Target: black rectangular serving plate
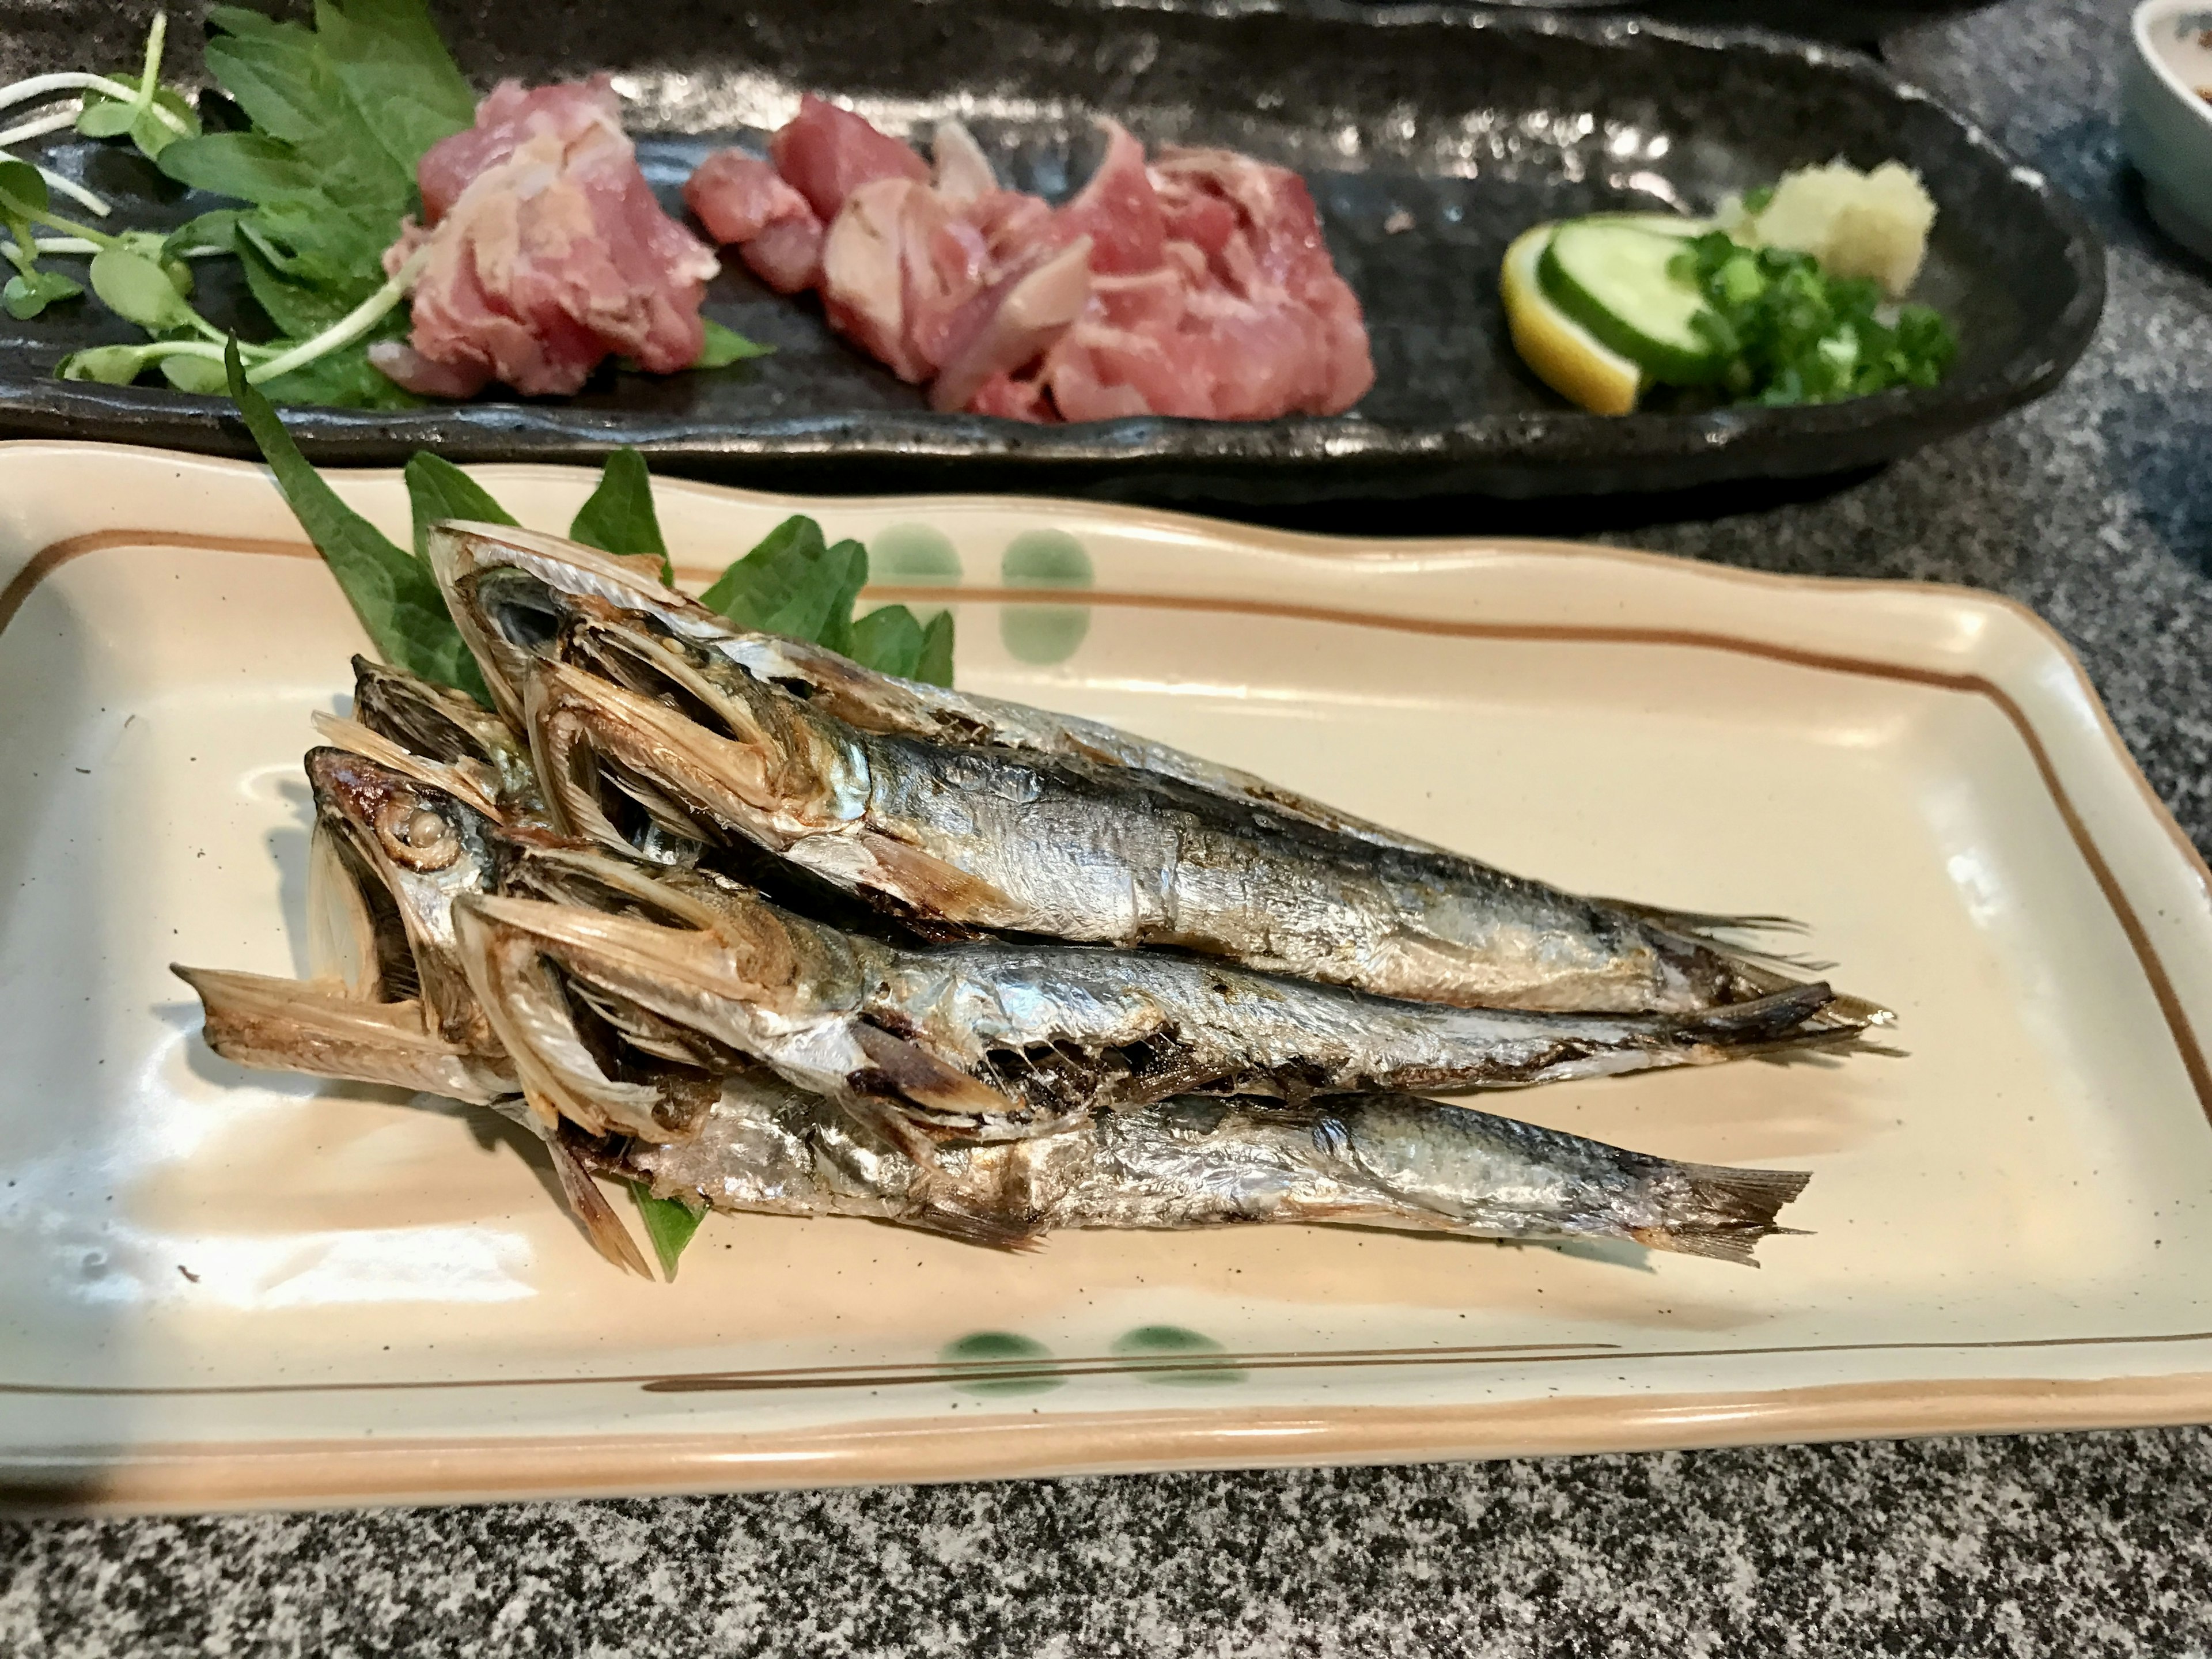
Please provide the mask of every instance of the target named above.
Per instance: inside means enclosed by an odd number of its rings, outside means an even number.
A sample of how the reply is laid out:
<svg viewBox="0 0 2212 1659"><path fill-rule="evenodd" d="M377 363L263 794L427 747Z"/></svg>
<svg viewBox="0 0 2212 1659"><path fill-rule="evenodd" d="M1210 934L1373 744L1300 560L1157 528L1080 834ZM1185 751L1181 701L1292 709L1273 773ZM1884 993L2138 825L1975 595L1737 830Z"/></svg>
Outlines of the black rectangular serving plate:
<svg viewBox="0 0 2212 1659"><path fill-rule="evenodd" d="M482 1L435 9L457 58L480 84L614 72L649 176L677 212L680 183L700 156L730 141L756 149L807 88L848 101L893 131L922 139L945 114L966 119L1012 184L1060 199L1081 182L1099 149L1093 118L1111 114L1147 143L1223 143L1298 168L1312 187L1336 261L1364 306L1378 375L1352 415L1243 424L1148 418L1047 428L927 410L921 394L829 333L814 299L781 300L728 258L708 311L777 351L738 368L664 378L607 371L573 400L486 399L393 414L301 407L287 415L307 453L328 464L393 464L421 447L457 460L585 460L629 443L665 471L801 491L1007 490L1274 506L1328 499L1474 494L1512 497L1662 491L1742 479L1808 477L1877 464L1984 421L2047 390L2082 351L2103 304L2102 249L2074 206L1958 117L1853 55L1771 36L1422 7L1065 5L1042 0L580 1L553 8ZM1917 168L1941 210L1918 294L1956 320L1964 349L1945 385L1820 407L1601 417L1574 410L1527 374L1507 341L1495 280L1506 243L1531 222L1608 209L1708 210L1720 195L1839 155L1864 167L1894 156ZM223 400L53 380L53 364L77 346L137 337L93 307L70 305L27 324L0 318L0 430L250 454L245 434ZM88 0L10 0L0 8L0 64L9 74L134 62L145 21ZM132 151L64 137L45 159L118 198L119 220L170 224L214 204L168 185ZM239 307L238 285L205 263L203 307L219 320ZM172 72L198 63L188 15L173 23Z"/></svg>

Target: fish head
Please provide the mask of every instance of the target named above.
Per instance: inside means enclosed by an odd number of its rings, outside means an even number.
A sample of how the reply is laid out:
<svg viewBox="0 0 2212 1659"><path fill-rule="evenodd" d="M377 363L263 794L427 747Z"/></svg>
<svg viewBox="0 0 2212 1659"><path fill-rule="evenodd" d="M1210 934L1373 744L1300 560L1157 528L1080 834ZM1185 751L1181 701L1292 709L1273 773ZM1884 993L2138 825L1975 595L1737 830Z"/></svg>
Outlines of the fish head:
<svg viewBox="0 0 2212 1659"><path fill-rule="evenodd" d="M545 659L534 665L526 683L526 721L550 817L557 828L628 854L651 855L647 827L701 848L738 842L780 852L794 840L857 820L866 807L868 761L864 750L829 723L784 710L772 721L748 726L735 721L705 723L684 708L562 662Z"/></svg>
<svg viewBox="0 0 2212 1659"><path fill-rule="evenodd" d="M406 772L345 749L325 746L310 751L306 764L317 808L316 842L310 881L311 938L318 969L371 1000L398 1000L403 992L420 997L431 1026L451 1042L481 1045L489 1036L460 963L453 930L453 906L460 895L488 890L507 845L495 821L454 795Z"/></svg>
<svg viewBox="0 0 2212 1659"><path fill-rule="evenodd" d="M356 655L353 720L410 753L456 769L495 799L527 809L538 793L526 744L516 728L465 695L431 683L405 671Z"/></svg>
<svg viewBox="0 0 2212 1659"><path fill-rule="evenodd" d="M562 538L504 526L448 520L432 526L425 536L428 560L442 593L502 715L520 726L523 684L530 662L551 647L572 600L594 598L618 610L653 616L674 630L714 634L727 631L716 614L661 581L657 558L612 555Z"/></svg>

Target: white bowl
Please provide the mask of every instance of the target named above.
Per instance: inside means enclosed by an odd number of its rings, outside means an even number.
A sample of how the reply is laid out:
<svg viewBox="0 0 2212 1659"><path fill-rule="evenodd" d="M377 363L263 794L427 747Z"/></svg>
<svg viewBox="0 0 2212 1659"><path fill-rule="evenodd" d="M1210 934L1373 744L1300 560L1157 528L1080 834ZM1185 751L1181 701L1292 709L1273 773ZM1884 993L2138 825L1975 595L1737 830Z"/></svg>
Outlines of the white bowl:
<svg viewBox="0 0 2212 1659"><path fill-rule="evenodd" d="M2124 146L2144 179L2146 206L2161 228L2182 245L2212 259L2212 103L2203 94L2212 88L2212 6L2204 0L2143 0L2132 15L2132 51L2124 69L2122 92Z"/></svg>

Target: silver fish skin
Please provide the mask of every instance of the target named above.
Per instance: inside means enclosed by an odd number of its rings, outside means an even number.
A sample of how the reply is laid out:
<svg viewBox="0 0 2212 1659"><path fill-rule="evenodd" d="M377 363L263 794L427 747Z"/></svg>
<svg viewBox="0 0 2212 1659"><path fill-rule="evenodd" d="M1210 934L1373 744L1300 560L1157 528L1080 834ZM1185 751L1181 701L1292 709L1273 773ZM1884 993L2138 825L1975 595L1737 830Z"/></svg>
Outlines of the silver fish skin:
<svg viewBox="0 0 2212 1659"><path fill-rule="evenodd" d="M1753 1250L1809 1178L1804 1173L1680 1164L1446 1103L1400 1094L1332 1097L1300 1104L1182 1097L1139 1107L1102 1109L1079 1126L1021 1141L948 1147L926 1166L880 1143L830 1103L757 1070L732 1076L694 1137L677 1143L624 1142L582 1157L609 1173L648 1183L656 1195L739 1212L871 1218L1000 1248L1030 1249L1054 1231L1078 1229L1182 1230L1256 1223L1341 1224L1509 1240L1613 1239L1757 1267Z"/></svg>
<svg viewBox="0 0 2212 1659"><path fill-rule="evenodd" d="M578 599L596 602L599 614L625 612L761 681L799 689L809 700L859 729L944 743L998 747L1149 772L1257 809L1279 813L1383 845L1437 852L1434 845L1353 816L1256 776L1093 720L878 672L815 643L737 627L696 600L663 584L654 562L613 556L553 535L482 523L450 521L431 527L427 542L431 565L500 707L518 719L528 659L545 648Z"/></svg>
<svg viewBox="0 0 2212 1659"><path fill-rule="evenodd" d="M465 958L541 957L576 982L759 1059L795 1085L857 1108L885 1101L932 1138L1006 1139L1052 1132L1102 1107L1141 1104L1181 1092L1304 1096L1395 1089L1456 1091L1617 1073L1842 1043L1847 1036L1817 1023L1831 997L1816 983L1758 1002L1686 1015L1591 1014L1468 1009L1383 999L1166 953L994 940L907 949L811 922L733 889L717 898L712 927L664 926L647 919L508 897L462 897L454 908Z"/></svg>
<svg viewBox="0 0 2212 1659"><path fill-rule="evenodd" d="M532 747L556 822L619 849L625 838L605 811L605 782L653 806L656 824L692 823L703 846L756 847L912 923L1116 945L1176 946L1259 969L1405 999L1478 1006L1618 1012L1685 1012L1759 1000L1802 982L1618 902L1581 898L1448 854L1385 847L1241 805L1153 775L998 749L962 748L860 731L773 687L737 674L719 684L668 644L586 623L570 629L575 648L605 674L551 659L536 664L525 689ZM1844 998L1831 1024L1879 1023L1886 1011Z"/></svg>

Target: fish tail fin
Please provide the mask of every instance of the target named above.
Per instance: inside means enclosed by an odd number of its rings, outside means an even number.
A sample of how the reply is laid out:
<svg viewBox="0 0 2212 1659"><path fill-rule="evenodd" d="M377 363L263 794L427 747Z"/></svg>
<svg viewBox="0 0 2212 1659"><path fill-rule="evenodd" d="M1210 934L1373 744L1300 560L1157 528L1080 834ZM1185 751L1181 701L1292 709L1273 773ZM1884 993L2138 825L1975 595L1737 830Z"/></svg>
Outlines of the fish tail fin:
<svg viewBox="0 0 2212 1659"><path fill-rule="evenodd" d="M1799 975L1824 974L1836 964L1803 955L1766 949L1743 936L1778 933L1804 934L1808 925L1792 917L1763 915L1736 915L1667 909L1622 900L1606 900L1607 905L1636 916L1677 945L1718 958L1742 1000L1756 1000L1808 982ZM1833 1030L1893 1024L1894 1012L1870 1000L1832 992L1829 1006L1819 1019Z"/></svg>
<svg viewBox="0 0 2212 1659"><path fill-rule="evenodd" d="M1675 1164L1669 1170L1680 1183L1662 1203L1668 1218L1659 1224L1632 1230L1631 1236L1649 1248L1711 1258L1755 1267L1754 1247L1766 1237L1798 1231L1774 1224L1778 1210L1799 1196L1810 1178L1809 1172L1746 1169L1698 1164Z"/></svg>
<svg viewBox="0 0 2212 1659"><path fill-rule="evenodd" d="M1031 1253L1042 1249L1044 1234L1032 1217L994 1216L936 1204L927 1204L901 1223L958 1242L1014 1253Z"/></svg>
<svg viewBox="0 0 2212 1659"><path fill-rule="evenodd" d="M1709 947L1727 960L1741 988L1752 994L1753 1000L1791 991L1804 986L1825 981L1800 980L1777 970L1771 959L1741 954L1716 945ZM1865 998L1834 991L1831 986L1826 1004L1813 1018L1815 1024L1832 1030L1857 1030L1895 1023L1894 1011ZM1828 964L1790 964L1809 969Z"/></svg>
<svg viewBox="0 0 2212 1659"><path fill-rule="evenodd" d="M1889 1012L1860 999L1839 996L1824 981L1784 981L1784 988L1753 998L1668 1018L1668 1030L1672 1042L1698 1052L1698 1058L1731 1059L1824 1049L1864 1049L1867 1030L1889 1021Z"/></svg>

